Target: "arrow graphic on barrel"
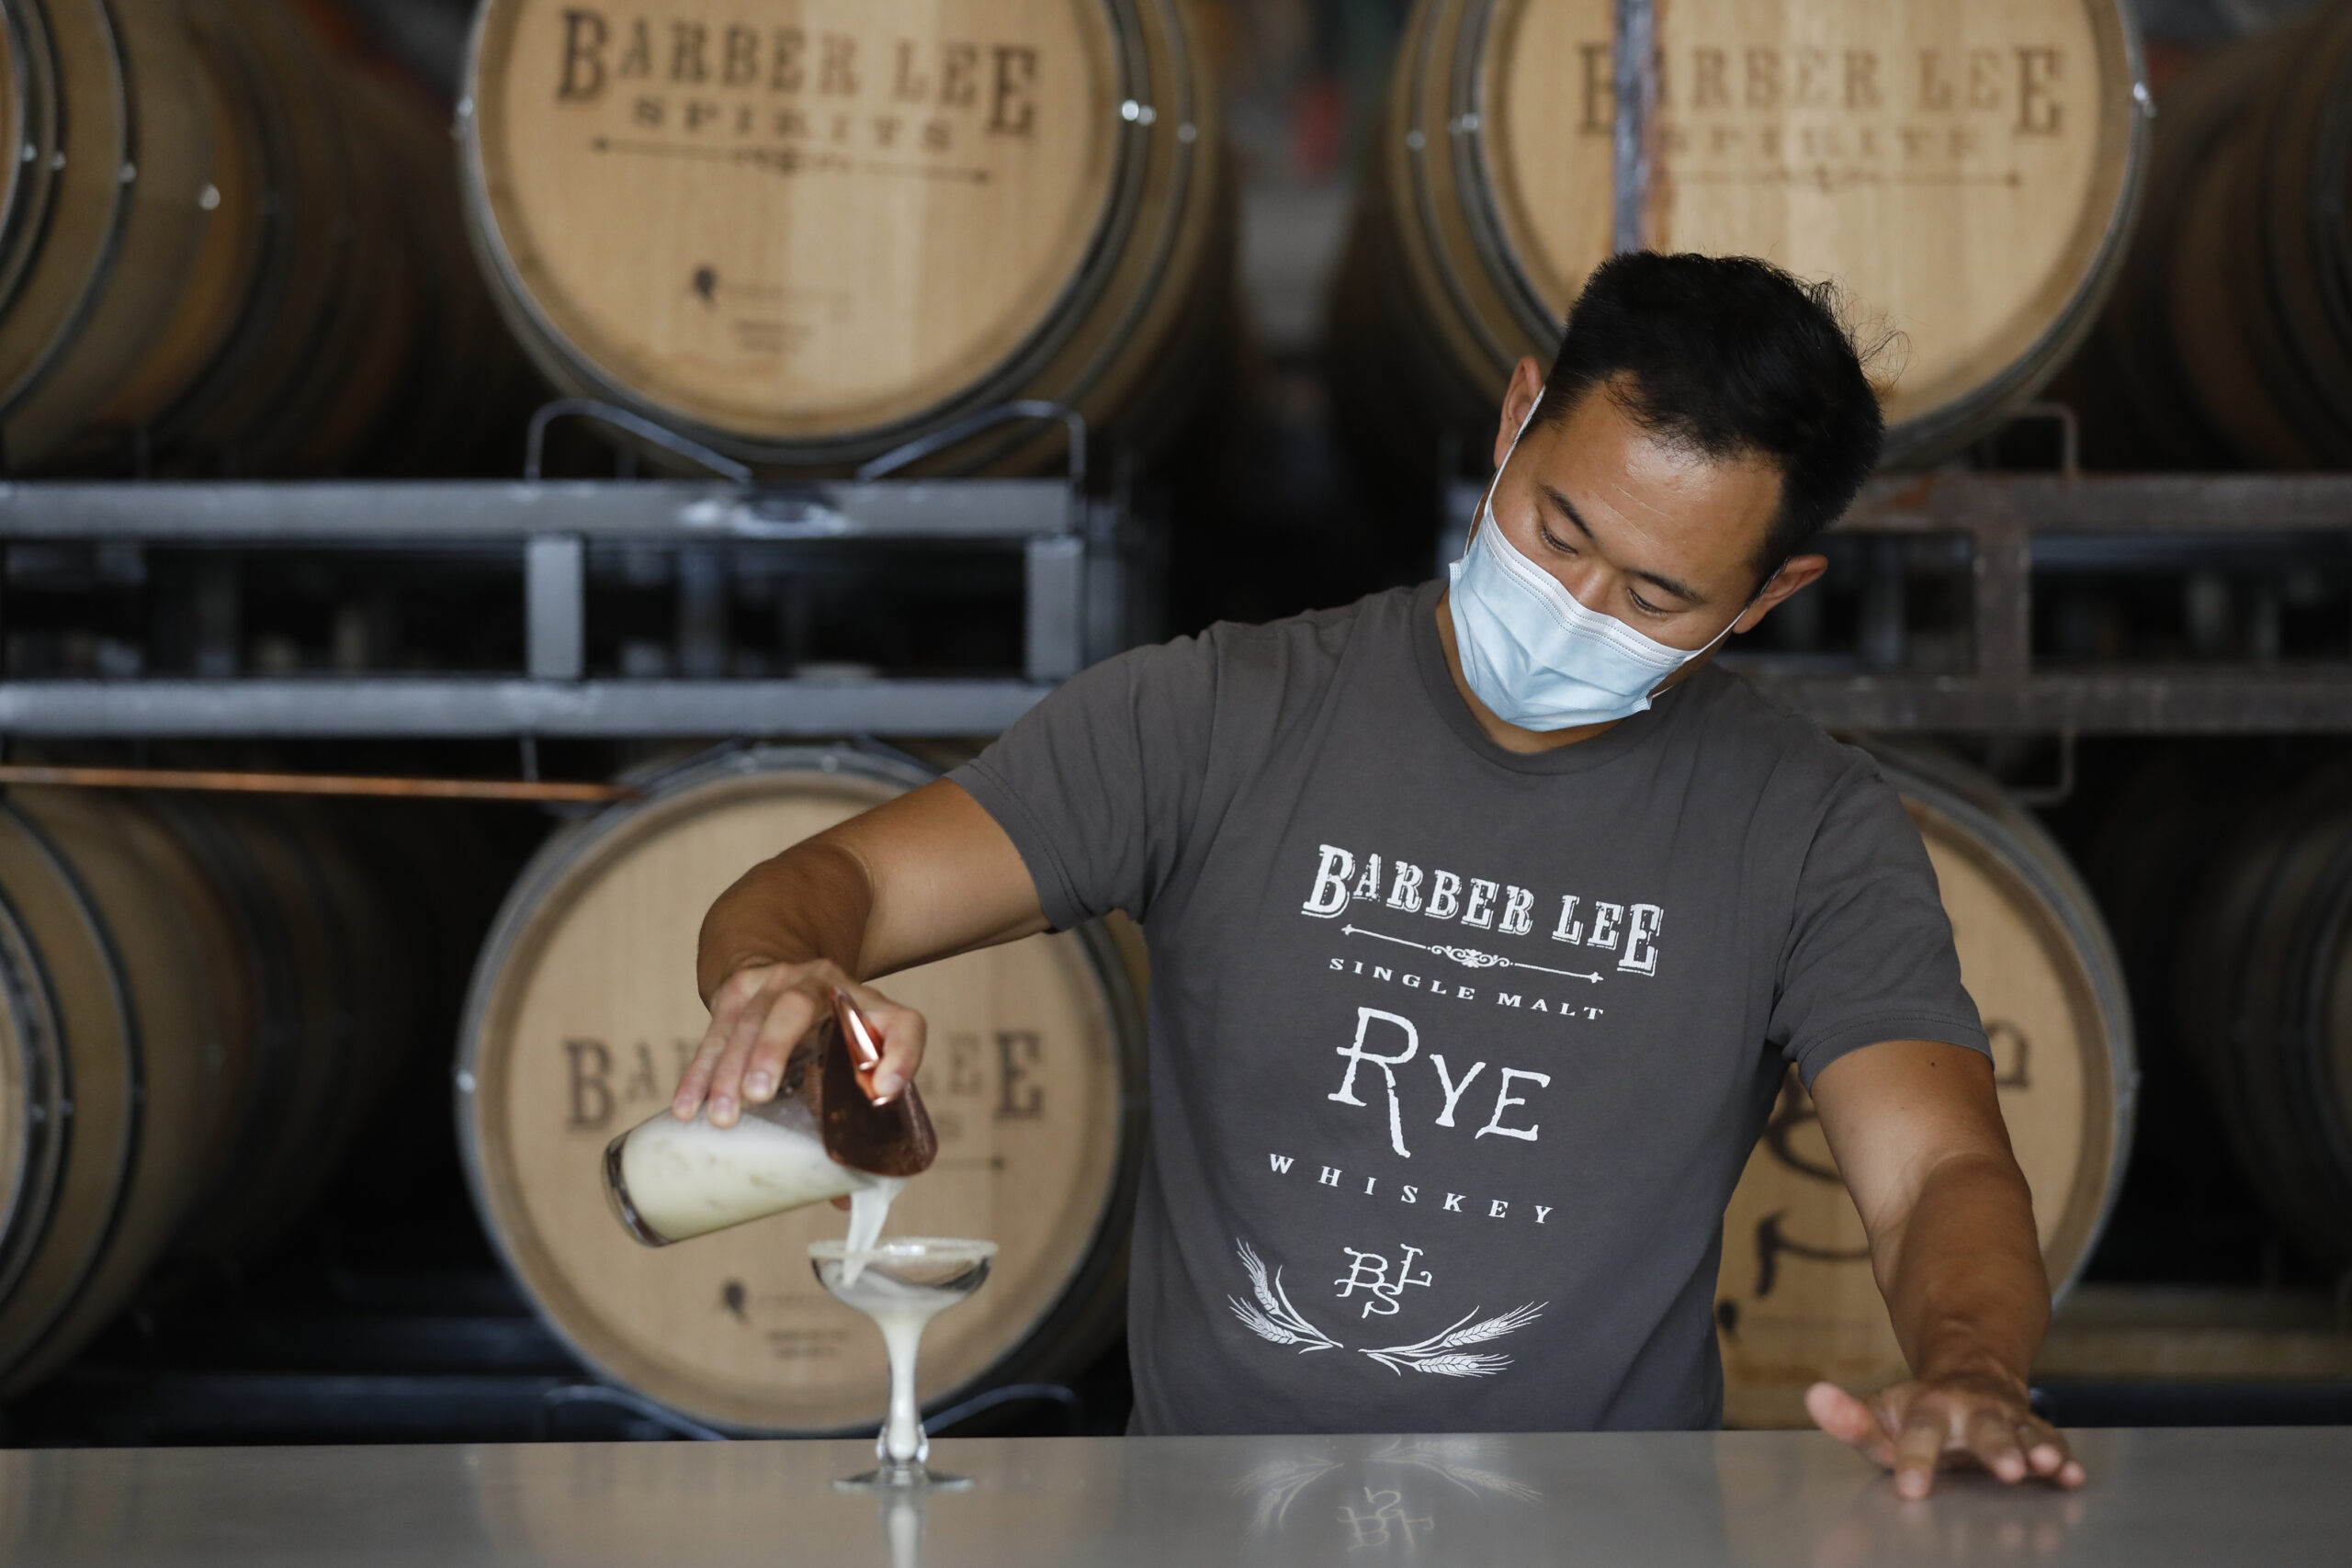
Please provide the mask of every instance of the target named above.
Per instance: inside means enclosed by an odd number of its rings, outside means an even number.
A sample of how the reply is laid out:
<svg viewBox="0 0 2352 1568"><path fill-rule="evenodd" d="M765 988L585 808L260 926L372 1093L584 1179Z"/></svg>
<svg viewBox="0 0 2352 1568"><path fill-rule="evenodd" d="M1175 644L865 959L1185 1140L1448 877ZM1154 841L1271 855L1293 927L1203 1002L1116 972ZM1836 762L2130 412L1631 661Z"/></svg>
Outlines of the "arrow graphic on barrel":
<svg viewBox="0 0 2352 1568"><path fill-rule="evenodd" d="M1422 943L1346 924L1341 928L1344 934L1362 935L1444 956L1470 968L1509 967L1552 974L1559 976L1600 983L1603 977L1600 974L1564 971L1513 960L1504 955L1469 947Z"/></svg>

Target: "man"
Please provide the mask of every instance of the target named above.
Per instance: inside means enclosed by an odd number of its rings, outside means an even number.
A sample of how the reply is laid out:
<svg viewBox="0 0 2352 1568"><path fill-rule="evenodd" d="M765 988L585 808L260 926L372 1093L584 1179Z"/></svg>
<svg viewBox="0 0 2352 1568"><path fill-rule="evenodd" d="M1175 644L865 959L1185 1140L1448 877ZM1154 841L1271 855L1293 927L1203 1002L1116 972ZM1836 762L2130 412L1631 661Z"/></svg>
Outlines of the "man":
<svg viewBox="0 0 2352 1568"><path fill-rule="evenodd" d="M1228 626L1106 661L1069 682L966 768L758 865L714 905L702 931L698 979L714 1016L673 1109L724 1123L775 1092L782 1060L835 983L845 983L887 1040L877 1091L904 1083L921 1064L924 1021L865 983L916 963L1126 909L1150 940L1152 1142L1136 1224L1129 1326L1139 1432L1696 1428L1719 1422L1723 1390L1711 1316L1724 1208L1789 1063L1802 1074L1870 1234L1876 1273L1916 1377L1864 1403L1824 1383L1807 1395L1814 1418L1925 1495L1939 1464L2079 1485L2083 1472L2028 1407L2025 1378L2049 1310L2027 1188L2006 1141L1986 1045L1918 835L1870 762L1706 663L1713 649L1823 573L1803 546L1848 505L1877 457L1882 419L1854 349L1819 295L1753 259L1625 254L1595 273L1548 378L1523 360L1507 390L1487 505L1452 579L1263 626Z"/></svg>

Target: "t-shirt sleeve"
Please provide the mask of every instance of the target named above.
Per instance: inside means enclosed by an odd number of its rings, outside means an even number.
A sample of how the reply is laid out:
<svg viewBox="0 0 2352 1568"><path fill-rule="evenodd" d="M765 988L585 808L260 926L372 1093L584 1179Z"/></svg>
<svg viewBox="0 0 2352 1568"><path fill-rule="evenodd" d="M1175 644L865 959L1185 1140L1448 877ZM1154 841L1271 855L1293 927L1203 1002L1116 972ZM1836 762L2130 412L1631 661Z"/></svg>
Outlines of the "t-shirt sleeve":
<svg viewBox="0 0 2352 1568"><path fill-rule="evenodd" d="M974 760L948 775L975 797L1013 840L1032 876L1045 912L1056 929L1068 929L1115 908L1141 920L1181 862L1206 773L1217 690L1217 668L1213 635L1128 651L1091 667L1057 688Z"/></svg>
<svg viewBox="0 0 2352 1568"><path fill-rule="evenodd" d="M1916 1039L1951 1043L1992 1054L1974 1003L1962 986L1953 936L1924 842L1897 795L1866 761L1859 761L1838 781L1803 863L1769 1036L1809 1089L1821 1069L1847 1052L1882 1042Z"/></svg>

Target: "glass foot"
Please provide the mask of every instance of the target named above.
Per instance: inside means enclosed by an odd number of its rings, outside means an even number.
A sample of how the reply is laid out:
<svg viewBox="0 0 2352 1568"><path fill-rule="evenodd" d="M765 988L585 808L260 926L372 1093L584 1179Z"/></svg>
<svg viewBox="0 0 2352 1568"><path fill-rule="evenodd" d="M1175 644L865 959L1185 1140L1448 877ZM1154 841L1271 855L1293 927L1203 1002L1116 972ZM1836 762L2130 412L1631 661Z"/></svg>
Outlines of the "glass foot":
<svg viewBox="0 0 2352 1568"><path fill-rule="evenodd" d="M854 1476L836 1480L831 1483L835 1491L877 1493L921 1490L936 1491L958 1491L969 1489L976 1483L972 1479L933 1471L919 1463L900 1465L888 1465Z"/></svg>

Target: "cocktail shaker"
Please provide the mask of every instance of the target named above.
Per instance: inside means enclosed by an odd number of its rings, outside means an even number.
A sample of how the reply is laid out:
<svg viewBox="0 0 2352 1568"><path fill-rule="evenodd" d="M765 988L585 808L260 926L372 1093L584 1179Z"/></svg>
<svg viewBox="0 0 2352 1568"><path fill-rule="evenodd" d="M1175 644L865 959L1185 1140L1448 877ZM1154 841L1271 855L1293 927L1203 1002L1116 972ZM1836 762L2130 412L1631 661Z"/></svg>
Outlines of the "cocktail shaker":
<svg viewBox="0 0 2352 1568"><path fill-rule="evenodd" d="M777 1096L766 1104L747 1105L736 1124L724 1130L709 1124L707 1105L691 1121L680 1122L665 1109L616 1138L606 1148L603 1166L607 1195L621 1224L641 1243L661 1246L879 1185L879 1179L907 1179L926 1169L937 1154L937 1140L919 1091L911 1083L884 1103L872 1097L871 1077L881 1058L872 1032L845 993L836 988L831 1010L790 1052Z"/></svg>

